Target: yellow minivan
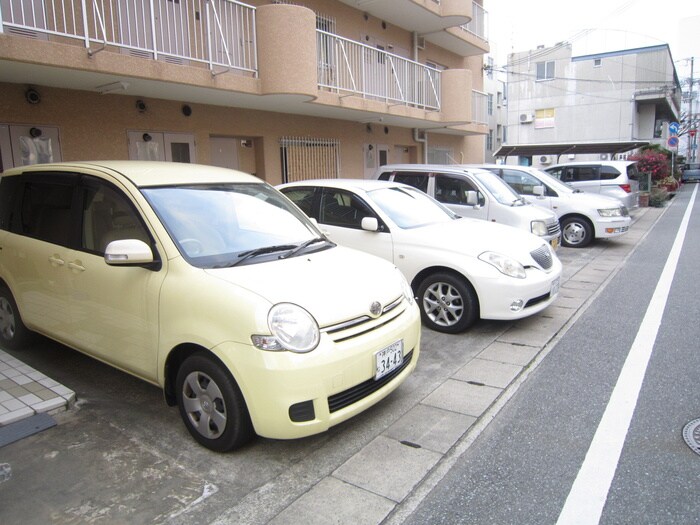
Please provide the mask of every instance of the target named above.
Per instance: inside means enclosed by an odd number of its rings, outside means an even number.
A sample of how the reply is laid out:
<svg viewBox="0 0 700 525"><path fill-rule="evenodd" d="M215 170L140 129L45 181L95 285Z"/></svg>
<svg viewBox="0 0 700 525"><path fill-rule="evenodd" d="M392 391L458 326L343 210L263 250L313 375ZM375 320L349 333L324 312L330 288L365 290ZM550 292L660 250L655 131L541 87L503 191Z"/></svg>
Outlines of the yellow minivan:
<svg viewBox="0 0 700 525"><path fill-rule="evenodd" d="M0 179L0 344L14 349L26 345L30 332L37 332L163 388L168 405L177 404L187 429L198 442L214 451L232 450L256 435L284 439L315 435L363 411L396 389L416 366L420 348L420 315L410 288L398 269L384 260L335 245L288 199L259 178L231 170L191 164L124 161L35 165L7 170Z"/></svg>

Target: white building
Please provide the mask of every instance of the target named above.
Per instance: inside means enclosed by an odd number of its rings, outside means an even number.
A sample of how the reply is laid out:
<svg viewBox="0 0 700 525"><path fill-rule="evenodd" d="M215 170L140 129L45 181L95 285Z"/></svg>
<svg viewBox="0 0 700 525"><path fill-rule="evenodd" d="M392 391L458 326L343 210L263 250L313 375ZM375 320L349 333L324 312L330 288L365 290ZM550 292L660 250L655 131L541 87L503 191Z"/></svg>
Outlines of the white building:
<svg viewBox="0 0 700 525"><path fill-rule="evenodd" d="M680 119L681 87L668 45L663 45L572 57L571 44L559 44L549 48L542 48L508 55L508 93L507 144L527 146L548 144L553 145L592 143L607 143L596 156L568 153L566 159L547 154L547 148L543 148L540 154L523 155L517 159L510 157L507 162L540 166L559 161L572 160L590 160L594 158L606 158L621 150L614 145L646 141L667 146L668 123ZM518 154L517 149L511 149L511 154Z"/></svg>

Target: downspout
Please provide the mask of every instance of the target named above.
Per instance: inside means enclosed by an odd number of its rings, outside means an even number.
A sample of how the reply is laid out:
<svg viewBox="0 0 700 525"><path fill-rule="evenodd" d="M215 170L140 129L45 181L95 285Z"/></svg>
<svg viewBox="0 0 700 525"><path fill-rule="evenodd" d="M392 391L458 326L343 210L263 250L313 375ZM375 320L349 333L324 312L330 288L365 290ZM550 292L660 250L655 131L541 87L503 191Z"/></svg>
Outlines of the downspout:
<svg viewBox="0 0 700 525"><path fill-rule="evenodd" d="M423 144L423 164L428 164L428 147L427 132L423 131L423 136L421 139L420 134L421 130L417 128L413 128L413 140L417 143Z"/></svg>

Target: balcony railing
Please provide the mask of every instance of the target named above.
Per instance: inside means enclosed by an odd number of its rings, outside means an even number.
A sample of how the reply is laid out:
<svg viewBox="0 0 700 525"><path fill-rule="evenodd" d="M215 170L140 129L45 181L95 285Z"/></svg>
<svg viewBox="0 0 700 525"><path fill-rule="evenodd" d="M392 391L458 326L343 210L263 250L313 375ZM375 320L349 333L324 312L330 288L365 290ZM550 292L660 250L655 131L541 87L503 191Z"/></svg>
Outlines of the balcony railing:
<svg viewBox="0 0 700 525"><path fill-rule="evenodd" d="M317 30L318 82L319 87L341 93L359 95L365 98L380 100L390 104L401 104L436 111L440 111L441 76L439 70L359 42L352 41L321 30Z"/></svg>
<svg viewBox="0 0 700 525"><path fill-rule="evenodd" d="M92 54L113 45L124 53L177 63L193 62L206 64L210 69L223 68L257 74L255 22L255 8L233 0L0 0L1 31L30 36L53 35L81 40Z"/></svg>
<svg viewBox="0 0 700 525"><path fill-rule="evenodd" d="M473 17L471 21L465 25L460 27L468 32L485 41L488 41L487 28L487 16L488 12L480 5L473 1Z"/></svg>
<svg viewBox="0 0 700 525"><path fill-rule="evenodd" d="M478 124L488 124L488 94L476 90L472 90L472 122Z"/></svg>

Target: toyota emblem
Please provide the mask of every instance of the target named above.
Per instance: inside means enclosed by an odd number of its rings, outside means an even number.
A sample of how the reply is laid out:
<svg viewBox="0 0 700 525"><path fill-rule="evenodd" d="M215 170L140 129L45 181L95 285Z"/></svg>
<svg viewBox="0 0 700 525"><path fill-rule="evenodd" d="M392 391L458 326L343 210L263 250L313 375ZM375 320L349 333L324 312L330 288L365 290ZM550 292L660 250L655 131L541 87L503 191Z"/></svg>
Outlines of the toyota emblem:
<svg viewBox="0 0 700 525"><path fill-rule="evenodd" d="M382 309L382 307L380 303L376 301L375 301L371 303L370 308L370 312L373 316L377 316L381 313Z"/></svg>

